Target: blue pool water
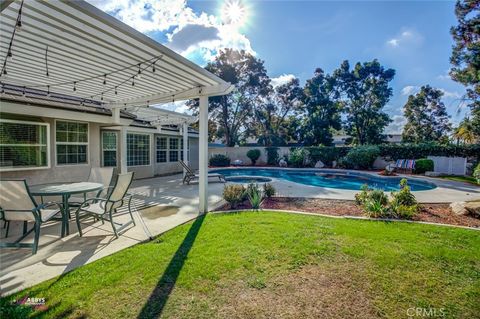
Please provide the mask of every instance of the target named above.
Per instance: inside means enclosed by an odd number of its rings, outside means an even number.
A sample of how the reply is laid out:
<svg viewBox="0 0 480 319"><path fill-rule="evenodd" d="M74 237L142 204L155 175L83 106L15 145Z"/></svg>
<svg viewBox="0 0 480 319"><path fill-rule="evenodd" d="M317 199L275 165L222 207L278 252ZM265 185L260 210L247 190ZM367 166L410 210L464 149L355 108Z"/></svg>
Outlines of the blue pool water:
<svg viewBox="0 0 480 319"><path fill-rule="evenodd" d="M211 172L224 174L228 181L228 177L241 176L254 176L278 178L301 184L313 186L353 190L360 190L363 184L367 184L372 188L381 189L388 191L398 190L401 177L383 177L372 174L344 171L306 170L284 169L272 169L251 168L247 169L218 169ZM436 186L431 183L414 179L408 179L408 183L412 191L421 191L434 189Z"/></svg>

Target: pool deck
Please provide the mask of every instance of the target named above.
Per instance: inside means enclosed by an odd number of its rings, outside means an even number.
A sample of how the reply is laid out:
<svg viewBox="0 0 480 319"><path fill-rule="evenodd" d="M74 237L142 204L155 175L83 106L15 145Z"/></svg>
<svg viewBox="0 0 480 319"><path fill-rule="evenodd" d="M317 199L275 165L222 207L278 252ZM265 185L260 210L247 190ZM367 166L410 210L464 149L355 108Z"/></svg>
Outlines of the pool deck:
<svg viewBox="0 0 480 319"><path fill-rule="evenodd" d="M480 199L480 186L476 186L472 184L422 176L399 174L393 178L404 177L413 180L426 181L436 185L435 189L423 191L413 191L419 203L449 203L457 201L468 201ZM351 190L322 187L306 185L272 177L267 177L272 180L271 183L277 189L277 196L288 197L295 197L318 198L346 200L354 200L359 190ZM284 168L284 170L301 170L308 171L329 172L346 173L344 172L372 174L379 178L377 172L353 170L334 169L290 168ZM231 169L239 170L246 169L250 169L253 167L236 167ZM277 169L279 168L261 167L261 169ZM381 178L391 178L389 177L381 176Z"/></svg>

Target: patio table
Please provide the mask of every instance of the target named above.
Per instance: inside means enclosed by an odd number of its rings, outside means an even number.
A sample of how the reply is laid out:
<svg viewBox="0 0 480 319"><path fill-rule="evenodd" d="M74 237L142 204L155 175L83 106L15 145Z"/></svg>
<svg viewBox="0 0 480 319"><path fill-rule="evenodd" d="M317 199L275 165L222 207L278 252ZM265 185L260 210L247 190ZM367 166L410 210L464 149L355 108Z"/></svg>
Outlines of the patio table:
<svg viewBox="0 0 480 319"><path fill-rule="evenodd" d="M84 194L90 192L98 191L104 188L104 185L99 183L85 182L75 182L73 183L52 183L35 185L30 187L30 191L31 195L36 196L62 196L62 237L69 235L69 205L68 201L71 195L76 194Z"/></svg>

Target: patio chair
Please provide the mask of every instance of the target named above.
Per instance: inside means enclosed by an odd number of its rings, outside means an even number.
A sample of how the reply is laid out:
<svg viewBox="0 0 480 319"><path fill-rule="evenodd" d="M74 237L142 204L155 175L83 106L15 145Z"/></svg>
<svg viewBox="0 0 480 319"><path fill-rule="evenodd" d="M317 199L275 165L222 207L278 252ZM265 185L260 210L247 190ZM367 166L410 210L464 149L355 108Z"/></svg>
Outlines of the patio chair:
<svg viewBox="0 0 480 319"><path fill-rule="evenodd" d="M38 205L30 193L26 180L2 180L0 183L0 211L1 217L6 223L6 236L7 238L11 221L23 221L23 235L13 243L0 243L0 247L27 248L32 248L32 255L37 253L41 224L53 219L56 215L62 212L61 204L55 202L51 202ZM33 243L19 243L32 232L34 232L34 238ZM34 222L33 227L27 231L28 222ZM58 206L54 209L50 209L54 206ZM62 228L64 227L62 222Z"/></svg>
<svg viewBox="0 0 480 319"><path fill-rule="evenodd" d="M88 198L95 197L107 197L108 193L112 188L115 182L115 179L118 174L118 169L114 167L92 167L88 178L86 182L99 183L105 185L105 188L97 192L93 192L84 194L83 197L75 197L73 196L69 198L69 205L78 207L82 203Z"/></svg>
<svg viewBox="0 0 480 319"><path fill-rule="evenodd" d="M404 166L405 173L406 172L413 173L413 172L415 168L415 160L411 159L410 160L406 160Z"/></svg>
<svg viewBox="0 0 480 319"><path fill-rule="evenodd" d="M116 179L114 184L108 192L106 197L95 197L86 199L78 208L75 213L77 226L80 236L83 236L80 219L90 216L103 221L101 222L108 221L111 223L115 237L118 238L118 233L131 224L136 225L131 210L131 205L132 195L127 193L133 179L134 172L130 172L125 174L119 174ZM128 201L128 210L131 220L123 224L118 223L113 220L114 214L117 213L117 209L124 205L125 201Z"/></svg>
<svg viewBox="0 0 480 319"><path fill-rule="evenodd" d="M199 177L199 175L195 173L193 169L187 165L184 161L181 160L179 161L185 170L186 171L182 182L183 184L187 183L188 185L192 180L200 178ZM221 174L217 173L211 173L207 175L208 178L212 177L214 178L218 178L221 182L225 183L226 181L225 176Z"/></svg>

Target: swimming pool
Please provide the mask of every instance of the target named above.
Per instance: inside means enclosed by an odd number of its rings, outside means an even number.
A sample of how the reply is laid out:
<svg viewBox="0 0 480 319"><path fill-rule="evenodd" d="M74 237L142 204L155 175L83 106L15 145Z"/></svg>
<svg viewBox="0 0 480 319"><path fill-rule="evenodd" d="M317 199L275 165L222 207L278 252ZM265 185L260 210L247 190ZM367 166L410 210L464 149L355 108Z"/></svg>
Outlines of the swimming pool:
<svg viewBox="0 0 480 319"><path fill-rule="evenodd" d="M363 184L367 184L372 188L381 189L388 191L398 190L401 177L384 177L372 174L348 171L315 170L285 169L274 169L248 168L246 169L219 169L211 171L225 175L227 178L233 176L255 176L277 178L301 184L313 186L353 190L360 190ZM416 179L408 179L408 183L412 191L421 191L430 190L436 188L434 184Z"/></svg>

